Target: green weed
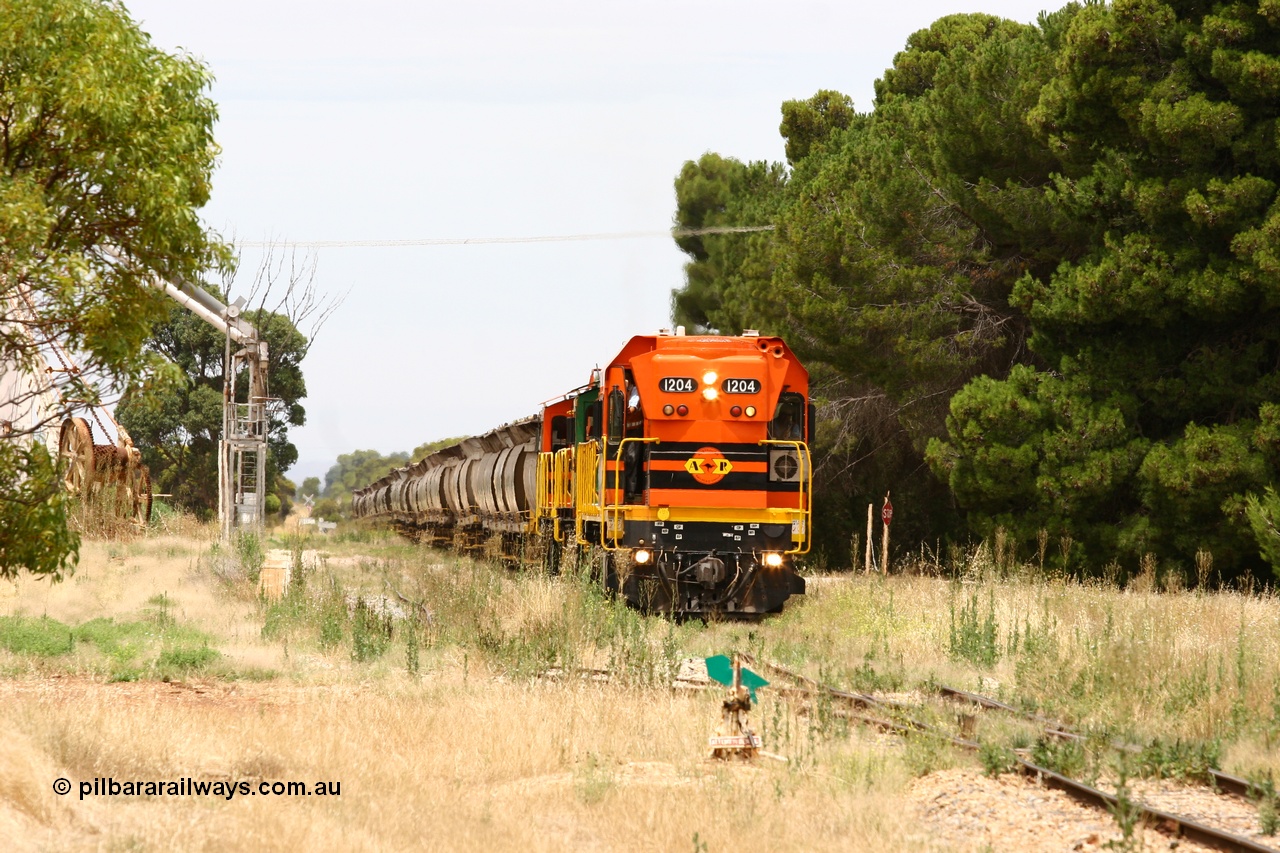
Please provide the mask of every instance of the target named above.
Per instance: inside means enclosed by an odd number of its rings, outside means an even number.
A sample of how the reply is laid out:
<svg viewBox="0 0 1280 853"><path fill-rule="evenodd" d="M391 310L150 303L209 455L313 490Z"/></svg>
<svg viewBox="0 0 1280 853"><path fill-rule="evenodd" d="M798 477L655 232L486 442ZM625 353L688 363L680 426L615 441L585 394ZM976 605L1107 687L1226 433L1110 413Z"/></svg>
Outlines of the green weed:
<svg viewBox="0 0 1280 853"><path fill-rule="evenodd" d="M1008 747L999 744L987 742L982 744L979 750L978 756L986 774L992 778L1013 771L1017 766L1016 754Z"/></svg>
<svg viewBox="0 0 1280 853"><path fill-rule="evenodd" d="M907 737L905 744L904 761L914 776L922 776L954 766L954 757L949 742L935 735L927 733L914 733Z"/></svg>
<svg viewBox="0 0 1280 853"><path fill-rule="evenodd" d="M1158 739L1142 749L1135 759L1138 773L1146 777L1167 778L1208 783L1211 779L1210 770L1220 767L1222 748L1218 741L1189 742L1180 740L1168 741Z"/></svg>
<svg viewBox="0 0 1280 853"><path fill-rule="evenodd" d="M1117 765L1118 778L1115 795L1115 803L1110 809L1120 831L1120 837L1112 839L1104 844L1102 848L1129 853L1141 849L1141 836L1139 832L1143 814L1141 806L1132 799L1128 786L1129 775L1126 761L1120 761Z"/></svg>
<svg viewBox="0 0 1280 853"><path fill-rule="evenodd" d="M162 676L177 675L188 675L206 670L212 663L220 658L220 653L206 645L198 647L178 646L163 649L156 662L156 669Z"/></svg>
<svg viewBox="0 0 1280 853"><path fill-rule="evenodd" d="M415 621L405 625L405 636L406 670L411 676L418 677L420 669L419 636L419 627Z"/></svg>
<svg viewBox="0 0 1280 853"><path fill-rule="evenodd" d="M614 781L612 773L593 753L587 756L586 760L575 775L575 791L579 799L587 805L593 805L603 800L614 787Z"/></svg>
<svg viewBox="0 0 1280 853"><path fill-rule="evenodd" d="M1081 778L1089 768L1089 756L1084 746L1080 741L1072 739L1062 740L1041 736L1032 747L1031 762L1037 765L1072 778Z"/></svg>
<svg viewBox="0 0 1280 853"><path fill-rule="evenodd" d="M878 671L871 662L875 656L874 650L869 650L860 666L847 673L846 681L851 684L853 690L863 692L894 692L902 689L905 683L902 657L898 657L893 668L887 671Z"/></svg>
<svg viewBox="0 0 1280 853"><path fill-rule="evenodd" d="M161 594L148 602L158 608L146 620L117 622L107 618L93 619L73 628L49 618L0 617L0 645L13 653L45 658L71 656L81 645L93 650L87 654L78 653L74 667L104 672L111 681L134 681L151 677L169 677L207 670L221 655L210 646L208 636L198 630L176 624L169 610L169 598ZM147 651L160 646L156 659L147 663ZM94 658L94 651L106 660Z"/></svg>
<svg viewBox="0 0 1280 853"><path fill-rule="evenodd" d="M151 614L157 625L163 628L173 625L174 618L171 611L173 603L167 593L161 593L151 597L147 603L153 608Z"/></svg>
<svg viewBox="0 0 1280 853"><path fill-rule="evenodd" d="M352 658L357 662L367 662L382 656L390 645L393 632L392 618L387 614L375 612L363 598L358 598L355 603L350 621L352 641Z"/></svg>
<svg viewBox="0 0 1280 853"><path fill-rule="evenodd" d="M92 645L101 653L121 663L127 663L140 655L152 639L158 636L157 628L154 624L142 622L117 622L109 618L97 618L78 626L74 633L77 640Z"/></svg>
<svg viewBox="0 0 1280 853"><path fill-rule="evenodd" d="M997 641L998 629L994 613L994 596L989 600L986 617L979 617L978 597L975 592L967 605L962 604L957 613L954 598L950 606L951 626L949 652L954 659L965 660L980 666L992 667L1000 657Z"/></svg>
<svg viewBox="0 0 1280 853"><path fill-rule="evenodd" d="M42 657L53 657L70 653L74 648L74 634L69 626L47 617L32 618L19 616L0 617L0 646L16 654L24 654Z"/></svg>
<svg viewBox="0 0 1280 853"><path fill-rule="evenodd" d="M262 540L258 534L249 532L236 533L233 544L235 555L243 572L252 582L257 583L265 558Z"/></svg>
<svg viewBox="0 0 1280 853"><path fill-rule="evenodd" d="M1264 774L1259 774L1249 779L1249 799L1253 801L1257 806L1261 834L1265 836L1274 836L1280 827L1280 813L1277 808L1277 793L1273 773L1269 770Z"/></svg>

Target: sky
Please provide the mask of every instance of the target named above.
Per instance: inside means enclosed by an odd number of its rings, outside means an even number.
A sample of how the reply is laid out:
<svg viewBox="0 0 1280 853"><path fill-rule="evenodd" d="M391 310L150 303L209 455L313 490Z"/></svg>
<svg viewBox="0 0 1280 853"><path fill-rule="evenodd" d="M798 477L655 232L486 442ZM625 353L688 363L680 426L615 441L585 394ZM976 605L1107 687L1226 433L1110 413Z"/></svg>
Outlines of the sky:
<svg viewBox="0 0 1280 853"><path fill-rule="evenodd" d="M479 433L538 411L539 404L584 383L593 367L609 361L631 337L670 326L670 292L683 284L683 255L668 235L675 209L673 182L683 163L710 151L744 160L784 160L780 104L832 88L851 96L859 112L872 109L873 86L911 34L947 14L982 11L1030 24L1047 5L1041 0L914 0L906 3L766 2L759 0L456 2L221 0L125 0L126 7L160 49L197 56L212 69L221 154L204 220L213 231L244 245L234 294L248 288L268 242L279 256L314 260L319 291L346 299L316 336L304 363L307 423L289 433L300 454L290 478L322 477L340 454L362 449L402 451L445 437ZM286 248L289 243L636 234L652 235L605 239L451 245Z"/></svg>

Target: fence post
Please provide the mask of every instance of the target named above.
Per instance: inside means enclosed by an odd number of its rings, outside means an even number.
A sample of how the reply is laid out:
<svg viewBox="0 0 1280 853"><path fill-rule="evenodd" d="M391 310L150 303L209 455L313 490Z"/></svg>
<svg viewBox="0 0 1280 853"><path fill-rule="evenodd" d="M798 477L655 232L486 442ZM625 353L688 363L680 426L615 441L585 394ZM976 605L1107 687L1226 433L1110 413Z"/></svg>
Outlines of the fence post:
<svg viewBox="0 0 1280 853"><path fill-rule="evenodd" d="M864 573L870 573L872 567L873 529L874 505L869 502L868 507L867 534L865 554Z"/></svg>
<svg viewBox="0 0 1280 853"><path fill-rule="evenodd" d="M883 573L887 575L889 571L889 549L890 527L890 518L892 511L889 499L889 494L886 492L885 505L886 510L882 510L883 529L881 569Z"/></svg>

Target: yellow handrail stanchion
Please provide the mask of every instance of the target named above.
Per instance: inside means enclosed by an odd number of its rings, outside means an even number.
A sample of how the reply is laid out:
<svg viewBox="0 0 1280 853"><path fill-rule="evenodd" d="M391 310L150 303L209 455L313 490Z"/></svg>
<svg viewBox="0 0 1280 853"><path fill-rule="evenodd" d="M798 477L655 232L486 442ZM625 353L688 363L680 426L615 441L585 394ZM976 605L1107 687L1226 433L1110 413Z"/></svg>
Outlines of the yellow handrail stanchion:
<svg viewBox="0 0 1280 853"><path fill-rule="evenodd" d="M623 462L622 458L625 445L629 442L641 444L660 444L661 440L656 437L625 437L619 443L615 461L615 491L623 491L618 485L618 480L621 476ZM602 507L602 519L605 525L606 532L625 520L625 510L628 505L621 503L612 504L606 501ZM603 547L607 550L620 550L617 546L610 547L607 534L603 539ZM610 512L614 513L614 517L610 519Z"/></svg>
<svg viewBox="0 0 1280 853"><path fill-rule="evenodd" d="M547 452L539 452L537 460L536 478L537 482L536 504L534 508L534 515L535 521L540 521L544 518L550 518L554 516L554 487L553 476L554 454Z"/></svg>
<svg viewBox="0 0 1280 853"><path fill-rule="evenodd" d="M584 537L583 530L585 521L584 514L589 511L599 514L600 505L599 486L597 482L600 473L598 464L601 457L598 444L594 441L578 445L574 470L574 486L575 538L578 544L583 545L593 544Z"/></svg>
<svg viewBox="0 0 1280 853"><path fill-rule="evenodd" d="M787 550L786 554L807 554L811 546L812 501L811 503L813 470L809 450L804 442L796 440L782 440L764 439L759 442L760 445L791 447L795 449L801 469L799 500L800 501L799 520L803 526L803 544Z"/></svg>
<svg viewBox="0 0 1280 853"><path fill-rule="evenodd" d="M550 504L552 510L551 514L554 520L553 537L557 542L564 543L564 532L562 526L561 510L573 508L573 490L572 475L573 447L566 447L554 452L554 457L552 462Z"/></svg>

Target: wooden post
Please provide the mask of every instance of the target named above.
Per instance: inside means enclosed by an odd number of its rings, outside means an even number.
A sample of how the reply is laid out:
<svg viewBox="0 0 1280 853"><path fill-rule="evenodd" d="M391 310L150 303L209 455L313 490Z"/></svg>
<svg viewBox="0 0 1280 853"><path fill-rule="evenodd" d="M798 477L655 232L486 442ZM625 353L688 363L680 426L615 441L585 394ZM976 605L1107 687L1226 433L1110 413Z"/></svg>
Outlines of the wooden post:
<svg viewBox="0 0 1280 853"><path fill-rule="evenodd" d="M887 576L889 569L889 547L890 525L888 521L883 521L882 549L881 570ZM889 505L889 497L887 492L884 504Z"/></svg>
<svg viewBox="0 0 1280 853"><path fill-rule="evenodd" d="M874 505L869 502L868 507L867 533L865 554L864 573L870 573L872 566L872 553Z"/></svg>

